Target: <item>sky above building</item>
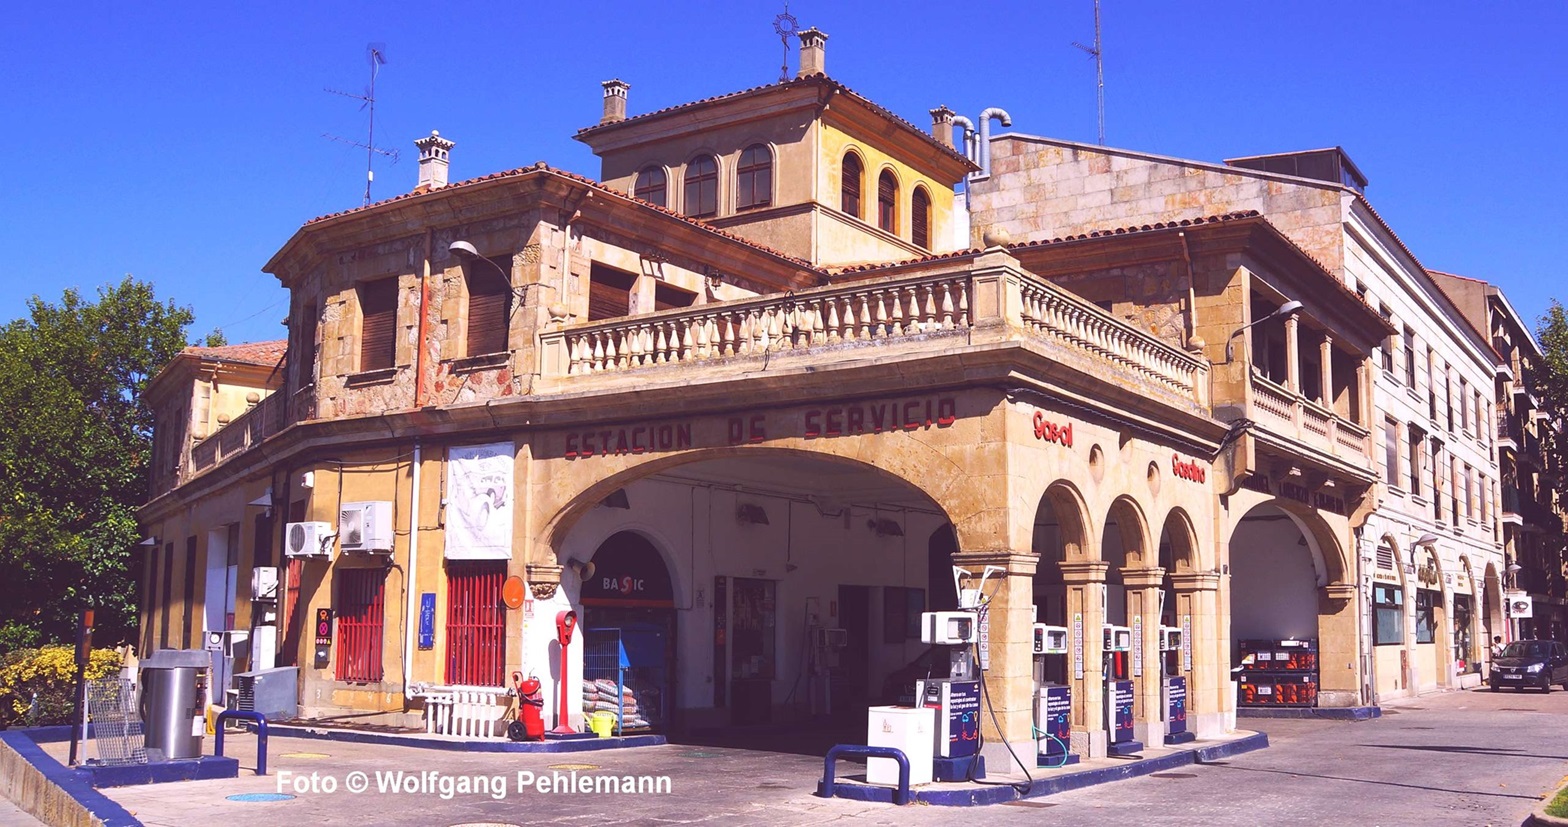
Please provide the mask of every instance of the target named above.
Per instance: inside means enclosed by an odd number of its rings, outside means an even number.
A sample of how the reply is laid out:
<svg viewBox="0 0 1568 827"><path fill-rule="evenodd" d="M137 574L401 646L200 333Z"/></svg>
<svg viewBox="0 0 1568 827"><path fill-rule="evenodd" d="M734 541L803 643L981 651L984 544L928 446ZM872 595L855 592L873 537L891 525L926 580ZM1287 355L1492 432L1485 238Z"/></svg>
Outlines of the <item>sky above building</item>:
<svg viewBox="0 0 1568 827"><path fill-rule="evenodd" d="M192 337L220 327L232 342L282 337L286 296L261 267L307 219L362 204L368 120L359 100L369 81L368 43L384 44L386 62L377 75L374 143L401 156L373 158L375 200L411 190L417 177L416 139L436 129L453 141L453 181L541 161L597 178L598 160L571 135L600 117L603 79L629 81L630 115L779 80L786 55L773 26L783 0L672 3L453 3L303 3L15 4L0 31L0 120L9 132L0 240L11 253L0 265L0 320L22 316L33 294L55 301L68 286L87 293L131 273L197 313ZM1567 4L1368 3L1363 0L1263 3L1252 0L1169 3L1104 0L1102 7L1107 145L1214 162L1232 157L1341 145L1369 179L1368 198L1425 266L1495 281L1532 324L1553 297L1568 298L1568 155L1560 147L1568 129ZM923 128L938 103L975 119L986 106L1008 110L1016 132L1096 142L1095 61L1072 43L1094 43L1093 0L880 4L796 0L787 8L800 24L827 32L827 74ZM793 38L786 58L793 77L797 54Z"/></svg>

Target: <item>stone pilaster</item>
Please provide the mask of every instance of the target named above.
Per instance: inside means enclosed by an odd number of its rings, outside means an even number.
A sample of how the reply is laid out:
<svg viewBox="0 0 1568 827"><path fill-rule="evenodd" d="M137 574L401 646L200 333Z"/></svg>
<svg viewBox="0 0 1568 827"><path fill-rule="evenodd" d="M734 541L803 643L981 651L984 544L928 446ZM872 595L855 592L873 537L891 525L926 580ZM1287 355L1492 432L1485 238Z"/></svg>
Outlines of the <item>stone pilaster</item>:
<svg viewBox="0 0 1568 827"><path fill-rule="evenodd" d="M1319 707L1346 707L1359 705L1367 702L1363 696L1358 641L1358 591L1354 583L1333 583L1319 589Z"/></svg>
<svg viewBox="0 0 1568 827"><path fill-rule="evenodd" d="M1162 722L1163 692L1158 635L1160 620L1161 589L1165 573L1162 567L1124 568L1119 571L1126 589L1127 615L1133 630L1131 668L1135 694L1134 703L1135 730L1134 737L1148 745L1160 745L1163 741L1163 726Z"/></svg>
<svg viewBox="0 0 1568 827"><path fill-rule="evenodd" d="M1005 739L1018 751L1021 744L1025 751L1032 749L1034 692L1032 643L1033 605L1033 583L1037 560L1035 554L998 550L956 553L952 561L972 573L963 582L963 588L975 588L986 566L1000 566L1005 573L994 574L985 582L983 594L987 598L988 648L988 668L982 674L991 709L982 711L981 726L983 739L994 743ZM1000 725L1000 732L992 721L991 710ZM990 759L1009 761L1004 750L1001 757Z"/></svg>
<svg viewBox="0 0 1568 827"><path fill-rule="evenodd" d="M1069 632L1068 682L1072 689L1072 752L1090 757L1102 757L1107 754L1108 736L1105 727L1103 640L1102 627L1105 621L1103 603L1108 562L1097 560L1059 562L1066 591L1067 624Z"/></svg>
<svg viewBox="0 0 1568 827"><path fill-rule="evenodd" d="M1189 729L1203 738L1224 733L1228 717L1235 710L1235 694L1228 669L1231 657L1230 641L1221 628L1220 574L1210 572L1172 573L1171 579L1175 592L1175 624L1183 630L1183 647L1177 658L1177 673L1188 679Z"/></svg>

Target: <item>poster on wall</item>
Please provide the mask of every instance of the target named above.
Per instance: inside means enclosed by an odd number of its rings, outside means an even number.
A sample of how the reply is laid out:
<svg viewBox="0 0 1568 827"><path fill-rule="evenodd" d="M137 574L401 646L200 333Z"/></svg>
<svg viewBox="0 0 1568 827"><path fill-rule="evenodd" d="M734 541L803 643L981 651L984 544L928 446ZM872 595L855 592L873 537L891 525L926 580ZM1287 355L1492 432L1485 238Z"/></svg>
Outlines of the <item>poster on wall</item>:
<svg viewBox="0 0 1568 827"><path fill-rule="evenodd" d="M511 558L512 534L514 448L511 441L481 445L451 447L448 452L447 502L445 555L447 559L468 560L503 560Z"/></svg>

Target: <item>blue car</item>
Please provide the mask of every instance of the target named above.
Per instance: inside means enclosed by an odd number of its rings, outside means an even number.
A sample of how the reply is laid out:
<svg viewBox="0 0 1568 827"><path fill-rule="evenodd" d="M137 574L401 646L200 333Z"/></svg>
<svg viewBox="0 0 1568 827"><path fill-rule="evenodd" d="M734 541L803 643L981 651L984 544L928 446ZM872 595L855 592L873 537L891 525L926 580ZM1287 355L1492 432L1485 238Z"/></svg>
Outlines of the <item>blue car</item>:
<svg viewBox="0 0 1568 827"><path fill-rule="evenodd" d="M1487 685L1494 691L1509 686L1516 688L1534 687L1549 693L1553 684L1561 685L1564 689L1568 689L1568 650L1563 643L1554 641L1530 640L1511 642L1493 662Z"/></svg>

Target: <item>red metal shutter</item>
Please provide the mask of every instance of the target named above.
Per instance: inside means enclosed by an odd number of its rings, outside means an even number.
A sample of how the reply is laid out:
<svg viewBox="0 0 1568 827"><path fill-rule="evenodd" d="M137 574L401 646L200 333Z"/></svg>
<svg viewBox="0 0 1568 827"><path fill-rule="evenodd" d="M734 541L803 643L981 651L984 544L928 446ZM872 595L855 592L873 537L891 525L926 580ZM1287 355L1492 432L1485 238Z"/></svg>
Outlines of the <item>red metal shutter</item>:
<svg viewBox="0 0 1568 827"><path fill-rule="evenodd" d="M383 676L382 657L385 569L339 569L337 573L338 598L336 607L338 652L336 678L341 681L380 682Z"/></svg>
<svg viewBox="0 0 1568 827"><path fill-rule="evenodd" d="M487 686L504 686L505 652L505 610L501 600L501 589L505 576L505 561L455 561L448 564L448 603L446 637L447 656L446 683L454 685Z"/></svg>
<svg viewBox="0 0 1568 827"><path fill-rule="evenodd" d="M508 332L513 294L509 284L501 279L500 274L488 265L475 262L473 266L476 271L469 274L467 284L469 292L467 324L467 356L504 352L508 349ZM511 263L509 256L490 260L502 271L508 271Z"/></svg>
<svg viewBox="0 0 1568 827"><path fill-rule="evenodd" d="M360 371L380 370L393 367L395 359L395 331L397 300L397 282L395 278L364 284L360 289L362 319L360 343Z"/></svg>

